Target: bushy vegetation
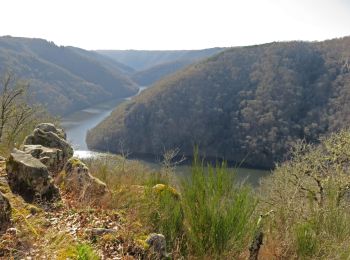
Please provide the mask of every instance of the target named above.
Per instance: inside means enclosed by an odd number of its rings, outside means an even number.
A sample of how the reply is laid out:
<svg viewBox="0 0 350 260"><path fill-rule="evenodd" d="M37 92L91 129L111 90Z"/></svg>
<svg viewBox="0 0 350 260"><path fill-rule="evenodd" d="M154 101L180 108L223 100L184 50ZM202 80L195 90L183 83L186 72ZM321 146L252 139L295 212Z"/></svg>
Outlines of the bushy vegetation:
<svg viewBox="0 0 350 260"><path fill-rule="evenodd" d="M336 259L347 259L350 255L348 247L350 232L350 225L348 221L350 215L349 200L350 174L349 170L350 156L349 152L350 144L350 131L342 131L321 140L321 144L317 146L301 143L293 151L291 160L277 167L273 174L263 181L260 193L262 202L260 206L265 210L274 210L273 217L269 218L265 226L267 234L266 250L273 251L277 255L289 258Z"/></svg>
<svg viewBox="0 0 350 260"><path fill-rule="evenodd" d="M232 48L160 81L133 100L126 104L119 106L111 115L88 134L87 141L90 148L120 153L118 143L121 139L133 154L162 154L163 150L179 147L186 156L191 156L193 144L199 144L204 148L201 152L210 158L222 158L257 167L274 168L274 163L285 160L291 145L304 138L307 142L318 143L318 137L349 125L349 94L350 72L347 60L350 52L350 37L317 43L301 42L281 42L241 48Z"/></svg>
<svg viewBox="0 0 350 260"><path fill-rule="evenodd" d="M114 191L114 198L108 206L117 209L124 209L130 221L141 224L138 226L130 226L131 231L141 237L145 234L154 232L163 234L166 238L168 252L176 259L180 257L196 257L211 256L215 258L230 257L238 257L245 253L253 237L257 219L254 214L257 201L251 190L247 185L236 182L233 173L227 169L225 164L219 165L215 167L207 166L196 156L191 171L186 179L180 180L176 177L172 162L164 162L159 172L152 172L146 168L142 168L140 163L136 161L125 160L121 157L103 157L92 159L86 161L95 176L106 180L107 185Z"/></svg>
<svg viewBox="0 0 350 260"><path fill-rule="evenodd" d="M278 165L270 176L263 179L255 194L249 187L235 182L234 177L223 164L213 167L205 167L196 155L191 171L185 180L174 182L170 177L172 170L168 169L161 174L150 175L142 182L144 186L144 196L141 200L139 192L137 196L139 205L136 214L143 226L137 232L158 232L164 234L167 240L168 252L172 253L172 257L198 257L245 259L249 254L248 249L260 231L263 235L263 242L259 254L260 259L347 259L350 255L348 246L350 234L350 225L348 220L350 216L349 200L350 174L350 131L344 130L322 138L319 145L311 144L302 141L295 145L291 152L290 160ZM162 185L153 186L157 183L162 183Z"/></svg>
<svg viewBox="0 0 350 260"><path fill-rule="evenodd" d="M234 180L234 176L228 170L225 164L219 165L214 168L209 166L207 170L199 160L197 154L195 157L190 178L182 183L181 191L182 197L182 204L184 212L186 233L189 245L189 251L195 255L232 256L237 257L247 246L251 241L254 229L255 222L252 218L256 204L256 200L247 186L238 184Z"/></svg>

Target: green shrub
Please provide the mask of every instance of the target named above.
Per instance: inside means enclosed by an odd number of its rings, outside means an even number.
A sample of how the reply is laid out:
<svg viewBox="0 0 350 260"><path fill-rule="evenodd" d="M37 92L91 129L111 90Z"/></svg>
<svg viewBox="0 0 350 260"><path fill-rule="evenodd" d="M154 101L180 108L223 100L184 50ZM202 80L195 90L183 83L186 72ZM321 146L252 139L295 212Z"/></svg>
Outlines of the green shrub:
<svg viewBox="0 0 350 260"><path fill-rule="evenodd" d="M150 222L153 223L155 232L163 234L166 237L168 250L172 251L176 247L181 246L180 251L185 254L185 246L183 236L184 232L183 227L183 221L184 217L181 202L178 197L174 195L175 194L168 189L158 192L152 191L151 201L150 202L157 205L152 207L153 208L150 215Z"/></svg>
<svg viewBox="0 0 350 260"><path fill-rule="evenodd" d="M296 237L297 251L299 256L303 256L304 257L308 256L312 256L316 253L319 246L319 242L318 240L316 228L314 224L312 223L306 222L298 225L297 224L296 231Z"/></svg>
<svg viewBox="0 0 350 260"><path fill-rule="evenodd" d="M194 254L199 255L221 255L227 253L239 254L245 248L250 240L255 226L252 222L252 215L256 206L257 202L253 196L249 187L235 183L233 174L228 171L225 163L214 168L209 166L207 172L202 162L199 161L197 152L195 152L194 161L190 179L182 182L182 203L185 217L186 234L189 240L189 247Z"/></svg>
<svg viewBox="0 0 350 260"><path fill-rule="evenodd" d="M77 254L76 259L79 260L99 260L100 258L89 245L85 244L81 244L76 247Z"/></svg>

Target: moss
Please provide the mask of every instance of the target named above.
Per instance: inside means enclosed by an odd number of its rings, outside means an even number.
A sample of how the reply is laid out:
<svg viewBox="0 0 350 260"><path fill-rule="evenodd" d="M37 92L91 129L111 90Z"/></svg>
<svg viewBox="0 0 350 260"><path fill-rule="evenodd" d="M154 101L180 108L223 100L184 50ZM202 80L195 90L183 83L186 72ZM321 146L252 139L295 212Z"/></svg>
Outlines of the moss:
<svg viewBox="0 0 350 260"><path fill-rule="evenodd" d="M82 164L82 163L78 158L74 157L72 158L70 158L68 162L69 163L73 166L76 166Z"/></svg>
<svg viewBox="0 0 350 260"><path fill-rule="evenodd" d="M40 212L43 212L43 210L31 204L28 204L26 207L31 214L34 215Z"/></svg>
<svg viewBox="0 0 350 260"><path fill-rule="evenodd" d="M4 183L1 183L0 181L0 192L2 192L4 194L9 193L11 191L8 185Z"/></svg>
<svg viewBox="0 0 350 260"><path fill-rule="evenodd" d="M114 234L104 234L101 238L102 241L106 243L108 242L112 242L116 241L117 238L116 237Z"/></svg>
<svg viewBox="0 0 350 260"><path fill-rule="evenodd" d="M149 245L146 241L148 237L147 235L139 235L135 240L138 246L140 246L142 249L147 250L149 249Z"/></svg>
<svg viewBox="0 0 350 260"><path fill-rule="evenodd" d="M152 190L156 192L157 194L161 194L162 192L166 191L173 195L176 198L180 198L180 194L179 193L176 189L170 186L163 184L156 184L156 185L152 187Z"/></svg>

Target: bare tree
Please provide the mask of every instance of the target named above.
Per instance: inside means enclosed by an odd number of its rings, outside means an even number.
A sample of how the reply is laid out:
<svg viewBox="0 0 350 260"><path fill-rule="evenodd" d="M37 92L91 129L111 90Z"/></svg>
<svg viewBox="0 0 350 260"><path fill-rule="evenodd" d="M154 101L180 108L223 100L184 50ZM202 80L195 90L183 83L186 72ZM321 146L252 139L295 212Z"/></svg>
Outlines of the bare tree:
<svg viewBox="0 0 350 260"><path fill-rule="evenodd" d="M176 166L180 164L186 160L185 156L179 156L180 149L178 148L173 148L175 149L165 150L164 151L163 155L162 168L163 170L166 176L168 176L172 171L173 173L176 167Z"/></svg>
<svg viewBox="0 0 350 260"><path fill-rule="evenodd" d="M131 153L125 148L125 145L124 140L120 140L119 143L119 148L120 154L122 158L122 167L124 173L125 171L125 165L127 161L127 160Z"/></svg>
<svg viewBox="0 0 350 260"><path fill-rule="evenodd" d="M1 79L0 85L0 143L3 143L6 135L7 141L13 141L16 137L26 126L28 122L30 122L35 112L35 109L31 107L26 103L25 96L29 85L23 82L15 80L12 74L8 73Z"/></svg>

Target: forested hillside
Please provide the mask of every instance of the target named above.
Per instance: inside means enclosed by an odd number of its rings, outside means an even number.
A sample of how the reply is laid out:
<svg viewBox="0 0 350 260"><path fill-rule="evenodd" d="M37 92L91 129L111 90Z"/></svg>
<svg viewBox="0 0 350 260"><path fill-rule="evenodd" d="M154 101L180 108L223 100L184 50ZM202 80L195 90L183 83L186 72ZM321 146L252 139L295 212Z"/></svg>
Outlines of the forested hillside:
<svg viewBox="0 0 350 260"><path fill-rule="evenodd" d="M121 140L128 150L134 154L159 155L166 149L177 147L186 155L192 154L194 144L198 144L201 150L207 157L227 159L257 167L273 167L274 163L283 160L287 155L291 144L303 139L309 142L317 142L319 137L340 128L348 127L350 120L350 37L322 42L288 42L272 43L256 46L233 48L225 51L159 82L153 87L145 91L135 99L120 106L111 115L88 134L87 141L90 149L119 152Z"/></svg>
<svg viewBox="0 0 350 260"><path fill-rule="evenodd" d="M45 105L50 112L55 115L62 115L73 111L108 99L120 97L126 97L137 93L138 87L127 75L134 70L130 68L95 52L89 52L81 49L69 47L60 47L51 42L39 39L20 38L12 37L0 37L0 70L1 76L10 71L16 78L26 80L30 85L30 93L32 94L33 102L38 102Z"/></svg>

